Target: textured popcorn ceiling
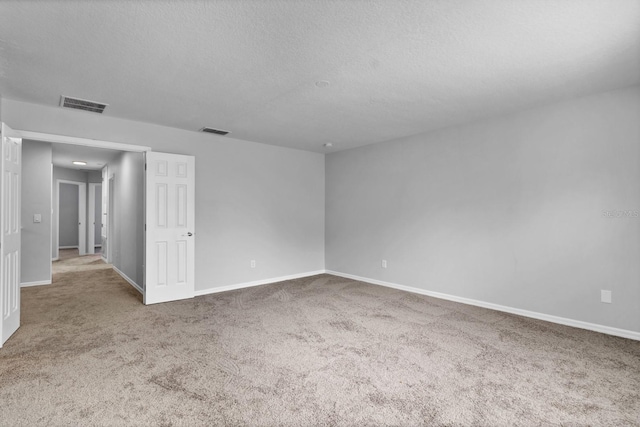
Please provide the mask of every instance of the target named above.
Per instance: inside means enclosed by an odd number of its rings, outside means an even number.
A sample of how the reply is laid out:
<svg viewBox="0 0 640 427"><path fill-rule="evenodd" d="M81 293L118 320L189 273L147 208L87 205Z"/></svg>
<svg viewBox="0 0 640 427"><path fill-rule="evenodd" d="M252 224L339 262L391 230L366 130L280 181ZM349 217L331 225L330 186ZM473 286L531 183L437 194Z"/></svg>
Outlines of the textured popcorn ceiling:
<svg viewBox="0 0 640 427"><path fill-rule="evenodd" d="M4 1L0 3L0 92L3 97L57 107L61 94L109 103L104 115L161 124L195 131L205 126L233 131L231 137L322 152L324 142L333 142L333 151L392 139L559 100L640 83L640 0L567 0L321 1L247 0L231 1L113 1ZM329 80L329 87L317 87L316 81Z"/></svg>

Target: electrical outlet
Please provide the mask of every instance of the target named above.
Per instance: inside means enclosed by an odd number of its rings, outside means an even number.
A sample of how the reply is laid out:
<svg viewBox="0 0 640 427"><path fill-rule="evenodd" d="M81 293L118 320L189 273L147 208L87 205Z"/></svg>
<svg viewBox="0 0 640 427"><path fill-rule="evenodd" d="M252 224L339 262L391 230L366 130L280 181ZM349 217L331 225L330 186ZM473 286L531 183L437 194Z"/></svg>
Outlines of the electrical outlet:
<svg viewBox="0 0 640 427"><path fill-rule="evenodd" d="M381 262L382 268L385 268L386 270L387 266L387 260L382 260L382 264Z"/></svg>
<svg viewBox="0 0 640 427"><path fill-rule="evenodd" d="M252 269L255 268L256 268L256 262L255 260L251 260L250 265Z"/></svg>
<svg viewBox="0 0 640 427"><path fill-rule="evenodd" d="M612 303L612 291L608 290L601 290L601 302L604 303Z"/></svg>

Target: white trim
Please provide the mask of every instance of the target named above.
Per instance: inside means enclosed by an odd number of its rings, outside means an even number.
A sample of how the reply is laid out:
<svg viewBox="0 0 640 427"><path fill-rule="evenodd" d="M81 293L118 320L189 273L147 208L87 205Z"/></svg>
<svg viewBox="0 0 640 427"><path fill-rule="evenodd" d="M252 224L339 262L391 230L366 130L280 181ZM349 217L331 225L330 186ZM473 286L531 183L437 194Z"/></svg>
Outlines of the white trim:
<svg viewBox="0 0 640 427"><path fill-rule="evenodd" d="M640 332L616 328L582 321L557 316L520 309L462 297L436 292L429 291L413 287L358 276L350 274L327 270L325 273L364 282L428 296L475 306L518 315L559 324L569 326L640 341Z"/></svg>
<svg viewBox="0 0 640 427"><path fill-rule="evenodd" d="M21 283L20 285L21 289L23 287L28 287L44 285L50 285L52 284L52 280L42 280L44 281L39 281L25 282Z"/></svg>
<svg viewBox="0 0 640 427"><path fill-rule="evenodd" d="M54 257L56 258L52 258L51 261L54 262L59 260L59 257Z"/></svg>
<svg viewBox="0 0 640 427"><path fill-rule="evenodd" d="M144 295L142 288L124 273L116 267L117 266L112 265L113 270L117 273L141 294Z"/></svg>
<svg viewBox="0 0 640 427"><path fill-rule="evenodd" d="M86 146L100 148L104 148L123 151L141 152L150 151L152 147L121 143L92 139L68 136L20 130L18 131L24 139L57 143Z"/></svg>
<svg viewBox="0 0 640 427"><path fill-rule="evenodd" d="M196 297L211 294L230 291L240 289L274 283L317 275L325 273L325 270L319 270L310 272L302 273L286 276L284 276L261 280L230 285L202 290L196 290L194 294Z"/></svg>
<svg viewBox="0 0 640 427"><path fill-rule="evenodd" d="M86 210L87 206L86 198L87 186L86 182L62 179L56 179L56 187L57 191L56 196L56 244L58 245L58 249L64 249L77 248L80 256L86 255L86 233L87 229L86 225L87 219L87 214ZM60 222L60 184L68 184L78 186L78 218L79 222L78 227L78 246L59 246Z"/></svg>

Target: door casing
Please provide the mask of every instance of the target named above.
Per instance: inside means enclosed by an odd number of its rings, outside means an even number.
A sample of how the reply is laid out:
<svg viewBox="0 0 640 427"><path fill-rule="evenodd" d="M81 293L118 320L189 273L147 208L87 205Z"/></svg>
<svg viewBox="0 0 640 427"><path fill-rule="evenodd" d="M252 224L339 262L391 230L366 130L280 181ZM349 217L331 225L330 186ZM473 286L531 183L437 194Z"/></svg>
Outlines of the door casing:
<svg viewBox="0 0 640 427"><path fill-rule="evenodd" d="M87 254L95 254L95 247L97 246L95 236L95 231L96 221L99 221L100 225L102 222L102 215L98 218L96 214L95 203L96 205L96 189L103 185L100 183L89 183L88 190L88 200L87 229Z"/></svg>
<svg viewBox="0 0 640 427"><path fill-rule="evenodd" d="M59 179L56 182L57 189L56 212L57 223L56 232L56 241L59 251L60 243L60 184L68 184L78 186L78 217L79 221L78 228L79 233L78 238L78 247L79 255L81 256L86 254L86 247L87 241L86 237L87 227L86 198L86 183L78 181Z"/></svg>

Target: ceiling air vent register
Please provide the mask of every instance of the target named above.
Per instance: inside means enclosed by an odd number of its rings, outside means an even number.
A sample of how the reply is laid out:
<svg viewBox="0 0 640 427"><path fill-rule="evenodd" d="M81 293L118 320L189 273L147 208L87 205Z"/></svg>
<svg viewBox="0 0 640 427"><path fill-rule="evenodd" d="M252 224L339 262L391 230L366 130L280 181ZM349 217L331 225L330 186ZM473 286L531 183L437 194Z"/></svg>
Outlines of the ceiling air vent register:
<svg viewBox="0 0 640 427"><path fill-rule="evenodd" d="M76 109L102 114L108 105L108 104L101 103L93 101L76 98L69 97L65 96L61 96L60 106L67 108Z"/></svg>
<svg viewBox="0 0 640 427"><path fill-rule="evenodd" d="M202 127L204 128L200 129L201 132L210 133L221 135L226 135L230 133L230 131L221 130L208 127Z"/></svg>

